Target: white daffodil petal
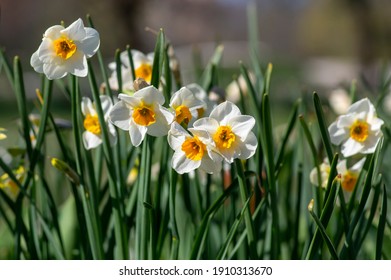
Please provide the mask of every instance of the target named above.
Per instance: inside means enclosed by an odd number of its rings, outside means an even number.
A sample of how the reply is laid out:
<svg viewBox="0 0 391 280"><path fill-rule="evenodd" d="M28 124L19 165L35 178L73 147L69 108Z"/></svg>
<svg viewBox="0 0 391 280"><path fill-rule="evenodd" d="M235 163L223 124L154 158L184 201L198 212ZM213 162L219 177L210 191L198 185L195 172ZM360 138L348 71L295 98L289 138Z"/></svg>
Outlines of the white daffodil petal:
<svg viewBox="0 0 391 280"><path fill-rule="evenodd" d="M337 126L340 128L345 127L349 127L355 122L357 118L356 114L349 114L347 115L343 115L338 118L337 122Z"/></svg>
<svg viewBox="0 0 391 280"><path fill-rule="evenodd" d="M147 132L147 128L144 126L140 126L134 123L132 119L131 124L129 127L129 133L131 141L133 145L133 146L138 147L144 139Z"/></svg>
<svg viewBox="0 0 391 280"><path fill-rule="evenodd" d="M350 169L351 170L355 172L360 172L362 169L366 160L365 156L364 158L363 158L352 166Z"/></svg>
<svg viewBox="0 0 391 280"><path fill-rule="evenodd" d="M174 118L172 113L165 108L159 105L159 109L155 110L156 118L156 122L148 126L148 134L157 137L163 136L167 134L170 128L170 126Z"/></svg>
<svg viewBox="0 0 391 280"><path fill-rule="evenodd" d="M79 77L86 77L88 73L88 68L86 56L81 52L77 52L70 58L68 63L63 66L67 68L67 72Z"/></svg>
<svg viewBox="0 0 391 280"><path fill-rule="evenodd" d="M226 101L225 101L212 110L210 117L215 119L222 125L226 125L228 120L236 116L241 115L239 108L234 104L232 102Z"/></svg>
<svg viewBox="0 0 391 280"><path fill-rule="evenodd" d="M384 123L384 121L380 119L375 117L376 118L374 118L370 121L371 125L370 129L372 130L370 131L377 131L381 129L381 127Z"/></svg>
<svg viewBox="0 0 391 280"><path fill-rule="evenodd" d="M254 133L250 131L247 137L242 144L240 149L240 153L239 158L242 159L247 159L251 157L255 154L257 148L258 142L256 137Z"/></svg>
<svg viewBox="0 0 391 280"><path fill-rule="evenodd" d="M30 60L30 63L32 67L33 67L35 71L39 73L43 73L43 64L39 58L38 50L35 52L34 52Z"/></svg>
<svg viewBox="0 0 391 280"><path fill-rule="evenodd" d="M83 40L86 35L86 33L84 27L83 21L80 18L74 22L66 28L62 30L61 31L62 34L67 36L68 37L69 37L76 41L80 41Z"/></svg>
<svg viewBox="0 0 391 280"><path fill-rule="evenodd" d="M130 121L131 111L124 101L120 101L114 105L109 113L109 118L112 123L121 129L126 131L130 129Z"/></svg>
<svg viewBox="0 0 391 280"><path fill-rule="evenodd" d="M363 154L370 154L375 152L376 148L381 136L371 135L369 135L367 139L364 143L364 145L361 151L359 151Z"/></svg>
<svg viewBox="0 0 391 280"><path fill-rule="evenodd" d="M135 98L139 98L143 100L146 104L152 104L156 102L161 105L163 105L165 101L163 94L153 86L149 86L136 91L136 93L134 95Z"/></svg>
<svg viewBox="0 0 391 280"><path fill-rule="evenodd" d="M48 38L44 38L41 43L41 44L38 49L38 54L39 58L43 64L49 64L51 63L60 65L62 60L60 57L57 57L55 52L53 48L53 40Z"/></svg>
<svg viewBox="0 0 391 280"><path fill-rule="evenodd" d="M363 112L367 112L367 113L371 111L373 106L370 102L368 98L364 98L356 102L349 107L348 112L348 113Z"/></svg>
<svg viewBox="0 0 391 280"><path fill-rule="evenodd" d="M110 145L112 146L116 145L118 139L116 131L114 126L110 123L108 123L108 128Z"/></svg>
<svg viewBox="0 0 391 280"><path fill-rule="evenodd" d="M60 32L65 29L62 25L54 25L46 30L43 36L44 37L53 39L53 40L58 38L62 35L61 34Z"/></svg>
<svg viewBox="0 0 391 280"><path fill-rule="evenodd" d="M132 107L132 108L137 107L141 104L141 100L133 96L128 96L130 95L120 93L118 96L119 100L121 100L125 103Z"/></svg>
<svg viewBox="0 0 391 280"><path fill-rule="evenodd" d="M170 131L168 133L168 137L167 139L170 146L174 151L175 151L182 148L181 147L186 138L185 135L176 130L175 128L171 127Z"/></svg>
<svg viewBox="0 0 391 280"><path fill-rule="evenodd" d="M201 164L201 160L195 161L191 160L187 158L184 152L180 151L176 151L173 156L172 161L172 167L180 174L188 173L198 168Z"/></svg>
<svg viewBox="0 0 391 280"><path fill-rule="evenodd" d="M91 98L83 97L81 103L81 109L82 113L84 116L89 115L96 115L96 112L91 100L89 99Z"/></svg>
<svg viewBox="0 0 391 280"><path fill-rule="evenodd" d="M319 185L318 180L318 173L317 168L313 168L310 173L309 179L310 177L310 181L313 185L317 186Z"/></svg>
<svg viewBox="0 0 391 280"><path fill-rule="evenodd" d="M146 62L147 60L146 56L141 52L137 50L133 49L132 48L131 53L135 69L136 68L138 68L141 64Z"/></svg>
<svg viewBox="0 0 391 280"><path fill-rule="evenodd" d="M331 142L336 145L340 145L342 142L342 141L346 139L347 137L344 130L337 127L337 121L330 125L328 129L330 137Z"/></svg>
<svg viewBox="0 0 391 280"><path fill-rule="evenodd" d="M208 131L200 129L190 128L187 129L193 134L193 135L198 137L202 142L209 146L210 145L214 146L214 142L211 136Z"/></svg>
<svg viewBox="0 0 391 280"><path fill-rule="evenodd" d="M337 168L337 172L340 174L344 174L347 170L347 163L345 159L340 161L339 161L336 168Z"/></svg>
<svg viewBox="0 0 391 280"><path fill-rule="evenodd" d="M49 80L59 79L65 77L67 74L67 70L65 67L56 65L54 64L44 64L43 67L43 71Z"/></svg>
<svg viewBox="0 0 391 280"><path fill-rule="evenodd" d="M345 157L349 157L358 153L360 153L364 146L360 143L350 138L342 145L342 147L341 151L344 156Z"/></svg>
<svg viewBox="0 0 391 280"><path fill-rule="evenodd" d="M112 101L110 97L105 95L101 95L100 98L102 110L105 116L107 115L105 114L108 114L113 105L112 106Z"/></svg>
<svg viewBox="0 0 391 280"><path fill-rule="evenodd" d="M219 125L218 121L212 118L206 117L204 118L202 118L194 122L193 127L198 130L205 130L212 134L214 134L219 126Z"/></svg>
<svg viewBox="0 0 391 280"><path fill-rule="evenodd" d="M233 132L243 140L244 140L253 128L255 124L255 119L251 116L243 115L239 115L241 116L236 116L232 118L228 121L228 124L231 128Z"/></svg>
<svg viewBox="0 0 391 280"><path fill-rule="evenodd" d="M99 48L100 44L100 39L99 34L96 30L92 28L86 27L85 30L85 36L81 41L80 47L81 47L83 51L87 58L89 58L95 54Z"/></svg>
<svg viewBox="0 0 391 280"><path fill-rule="evenodd" d="M201 161L200 169L210 174L214 174L220 171L222 167L222 163L220 159L220 161L215 161L208 157L204 157Z"/></svg>
<svg viewBox="0 0 391 280"><path fill-rule="evenodd" d="M83 137L83 143L85 147L87 150L92 149L97 147L102 143L102 139L99 136L88 131L84 131L83 134L82 139Z"/></svg>

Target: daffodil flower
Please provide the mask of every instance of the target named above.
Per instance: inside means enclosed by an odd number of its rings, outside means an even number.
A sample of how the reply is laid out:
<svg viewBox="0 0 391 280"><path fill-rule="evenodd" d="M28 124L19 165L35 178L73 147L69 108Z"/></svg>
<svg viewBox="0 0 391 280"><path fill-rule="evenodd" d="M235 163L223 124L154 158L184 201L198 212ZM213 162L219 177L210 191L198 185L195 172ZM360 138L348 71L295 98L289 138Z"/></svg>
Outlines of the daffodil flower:
<svg viewBox="0 0 391 280"><path fill-rule="evenodd" d="M330 93L329 100L330 105L334 112L338 114L344 114L348 111L349 107L352 103L352 99L351 98L345 89L340 88L335 90L334 90Z"/></svg>
<svg viewBox="0 0 391 280"><path fill-rule="evenodd" d="M0 140L6 139L7 137L8 136L4 133L5 129L0 127Z"/></svg>
<svg viewBox="0 0 391 280"><path fill-rule="evenodd" d="M338 119L329 126L329 130L331 142L336 145L342 144L342 148L341 151L344 157L349 157L359 153L364 154L369 154L374 152L379 141L382 136L381 126L384 124L383 120L377 118L375 109L371 102L366 97L350 106L346 114L338 117Z"/></svg>
<svg viewBox="0 0 391 280"><path fill-rule="evenodd" d="M180 124L184 123L187 127L191 121L192 124L198 116L198 110L205 106L204 102L196 98L194 94L190 90L185 87L183 87L175 93L171 98L169 106L175 110L175 116L176 114L175 121Z"/></svg>
<svg viewBox="0 0 391 280"><path fill-rule="evenodd" d="M162 106L165 102L163 94L152 86L148 86L139 90L132 96L124 94L119 94L120 101L114 105L109 114L111 122L122 130L129 131L131 141L134 146L139 146L145 137L146 134L157 137L167 135L170 125L174 119L174 115L166 108Z"/></svg>
<svg viewBox="0 0 391 280"><path fill-rule="evenodd" d="M0 188L6 191L10 196L14 198L19 194L20 190L17 184L11 179L7 173L4 173L4 174L0 176ZM16 170L12 170L16 178L19 182L22 182L24 178L25 174L25 170L23 166L19 166Z"/></svg>
<svg viewBox="0 0 391 280"><path fill-rule="evenodd" d="M98 116L95 105L89 98L83 96L81 104L82 114L84 115L84 119L83 123L85 130L82 136L84 145L86 149L92 149L97 147L102 144L103 140L102 139L103 136L101 126L99 122ZM115 128L109 121L109 112L113 106L110 97L101 95L100 99L105 120L108 130L109 139L111 146L115 144L117 140L117 136Z"/></svg>
<svg viewBox="0 0 391 280"><path fill-rule="evenodd" d="M66 28L60 25L56 25L51 27L44 33L42 41L37 51L31 57L30 63L36 72L44 73L49 80L62 78L69 73L76 76L83 77L88 75L87 59L94 55L99 48L100 42L99 34L95 29L88 27L84 27L83 20L79 19Z"/></svg>
<svg viewBox="0 0 391 280"><path fill-rule="evenodd" d="M197 110L197 118L201 118L207 116L209 116L212 110L217 106L217 102L213 100L211 100L205 90L199 85L195 83L193 83L186 86L186 88L190 90L195 96L199 100L203 101L204 106L198 109Z"/></svg>
<svg viewBox="0 0 391 280"><path fill-rule="evenodd" d="M330 172L331 167L330 166L330 162L329 164L327 157L319 166L321 183L321 187L325 189L327 188L328 179ZM312 169L310 173L310 181L313 185L318 186L319 186L318 173L318 171L316 167Z"/></svg>
<svg viewBox="0 0 391 280"><path fill-rule="evenodd" d="M204 130L194 129L190 128L189 130L192 134L190 134L181 126L176 121L171 125L171 129L168 133L168 142L171 148L175 151L172 160L172 166L179 174L188 173L198 168L210 174L220 171L222 166L222 157L208 147L213 144L213 141L208 133Z"/></svg>
<svg viewBox="0 0 391 280"><path fill-rule="evenodd" d="M348 192L352 192L355 186L359 175L365 162L366 158L363 158L351 167L347 169L347 163L346 159L339 161L337 165L337 171L341 176L341 184L343 189ZM331 167L326 157L320 166L321 178L321 187L326 189L327 185L330 172ZM317 186L319 185L318 178L318 172L316 168L313 168L310 174L310 180L313 185Z"/></svg>
<svg viewBox="0 0 391 280"><path fill-rule="evenodd" d="M146 55L138 50L131 50L132 59L134 64L135 76L133 80L132 74L130 63L127 50L120 53L121 68L122 90L125 92L133 92L133 81L138 78L142 78L149 84L151 83L152 73L152 68L154 56L154 53L150 53ZM116 67L116 62L109 63L109 68L113 71L109 79L110 88L114 90L119 90Z"/></svg>
<svg viewBox="0 0 391 280"><path fill-rule="evenodd" d="M255 124L255 120L252 116L242 115L238 107L231 102L225 101L212 110L210 117L198 119L194 124L193 127L198 130L206 130L211 136L215 144L216 149L224 158L227 162L232 163L235 158L243 159L247 159L254 155L258 144L257 140L253 132L251 131Z"/></svg>
<svg viewBox="0 0 391 280"><path fill-rule="evenodd" d="M337 168L338 173L342 175L342 180L341 185L344 190L348 192L352 192L354 189L361 171L365 162L366 158L362 158L362 159L349 168L347 168L347 161L343 160L338 163Z"/></svg>

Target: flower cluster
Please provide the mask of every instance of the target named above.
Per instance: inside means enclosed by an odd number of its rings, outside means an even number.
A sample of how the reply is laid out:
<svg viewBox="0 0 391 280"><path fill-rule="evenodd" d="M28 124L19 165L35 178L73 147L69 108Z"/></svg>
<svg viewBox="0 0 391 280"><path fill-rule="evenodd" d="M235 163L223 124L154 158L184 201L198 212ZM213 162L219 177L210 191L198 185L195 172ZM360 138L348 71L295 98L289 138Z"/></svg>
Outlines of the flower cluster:
<svg viewBox="0 0 391 280"><path fill-rule="evenodd" d="M172 160L172 167L180 174L189 172L199 168L209 173L220 171L223 159L231 164L235 158L246 159L253 155L257 147L257 139L251 131L255 124L254 118L250 116L242 116L237 106L230 102L224 102L213 109L209 117L198 118L198 110L205 106L204 102L196 97L192 91L185 87L174 93L170 101L170 109L163 107L165 101L161 92L152 86L148 86L138 91L132 96L124 94L119 94L120 101L114 105L109 114L111 122L122 130L129 131L130 139L134 146L139 146L143 140L146 134L157 137L167 135L170 147L175 151ZM190 129L189 124L194 124Z"/></svg>
<svg viewBox="0 0 391 280"><path fill-rule="evenodd" d="M156 137L168 135L168 143L174 151L172 166L179 173L186 173L199 168L209 173L220 171L223 160L231 164L235 158L248 159L255 153L257 146L257 140L252 130L255 124L254 117L242 115L238 107L232 103L227 101L217 106L210 100L205 92L200 86L193 84L180 89L172 95L169 104L169 109L163 106L166 101L162 93L150 84L152 76L153 54L145 55L136 49L120 53L120 66L123 92L119 94L115 105L108 96L101 96L100 100L104 117L104 124L100 122L95 104L88 98L84 97L81 103L81 109L84 119L83 143L86 149L92 149L98 147L103 142L102 125L107 127L110 144L114 145L117 141L117 136L115 126L129 133L131 143L136 147L140 145L147 134ZM100 44L98 32L94 28L85 27L81 19L79 19L66 28L58 25L49 28L44 34L42 42L38 49L31 57L31 65L37 72L45 74L49 80L62 78L69 73L73 75L83 77L88 74L87 59L96 53ZM114 90L119 90L117 66L113 61L108 67L113 71L109 79L109 87ZM139 78L143 80L142 86L134 86L133 81Z"/></svg>
<svg viewBox="0 0 391 280"><path fill-rule="evenodd" d="M341 175L341 185L344 190L348 192L353 191L359 175L364 164L366 158L362 158L362 159L349 168L347 167L347 163L346 159L342 160L338 163L336 168L339 175ZM319 167L320 171L321 185L322 189L327 187L328 180L330 173L331 166L326 157L323 162ZM318 172L315 167L310 174L310 179L311 183L317 186L319 185L318 176Z"/></svg>
<svg viewBox="0 0 391 280"><path fill-rule="evenodd" d="M341 145L341 152L344 157L347 158L360 154L370 154L374 152L383 134L381 128L384 122L377 117L375 108L368 98L364 98L351 105L346 109L346 113L339 116L328 128L331 142L335 145ZM338 173L342 176L341 185L346 191L351 192L354 188L359 174L364 164L365 158L363 158L355 164L349 170L346 166L346 158L338 163L337 168ZM326 159L319 167L321 174L322 188L326 187L330 171L330 165ZM315 185L319 185L318 180L318 172L315 167L311 172L310 177L311 182Z"/></svg>
<svg viewBox="0 0 391 280"><path fill-rule="evenodd" d="M150 53L146 55L138 50L130 50L131 58L129 56L127 51L121 52L120 56L121 70L121 77L123 82L122 86L122 90L127 93L131 93L134 92L133 81L138 78L142 78L144 80L149 84L151 82L152 74L152 66L154 57L154 53ZM109 63L109 69L113 71L109 79L110 88L114 90L119 90L119 86L117 77L116 62ZM130 59L134 60L133 61L134 71L135 77L133 77Z"/></svg>

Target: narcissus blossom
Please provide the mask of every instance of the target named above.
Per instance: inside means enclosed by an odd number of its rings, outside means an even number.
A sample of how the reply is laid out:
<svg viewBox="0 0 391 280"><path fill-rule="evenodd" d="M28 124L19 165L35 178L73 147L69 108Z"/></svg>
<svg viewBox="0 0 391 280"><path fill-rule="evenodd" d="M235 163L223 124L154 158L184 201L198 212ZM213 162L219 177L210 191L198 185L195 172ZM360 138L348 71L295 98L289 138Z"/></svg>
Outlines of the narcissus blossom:
<svg viewBox="0 0 391 280"><path fill-rule="evenodd" d="M7 137L8 136L4 133L5 129L0 127L0 140L6 139Z"/></svg>
<svg viewBox="0 0 391 280"><path fill-rule="evenodd" d="M342 144L342 148L341 151L345 158L359 153L364 154L369 154L374 152L379 141L382 136L381 126L384 124L383 120L377 118L375 109L371 102L366 98L351 105L346 114L338 117L338 119L329 126L329 130L331 142L336 145Z"/></svg>
<svg viewBox="0 0 391 280"><path fill-rule="evenodd" d="M148 86L139 90L132 96L124 94L119 94L120 101L114 105L109 115L112 123L118 127L126 131L129 131L131 141L134 146L139 146L143 140L146 134L157 137L167 135L170 125L174 120L174 115L166 108L162 106L165 102L163 94L152 86Z"/></svg>
<svg viewBox="0 0 391 280"><path fill-rule="evenodd" d="M17 184L11 179L7 173L4 173L4 174L0 176L0 188L7 192L10 196L10 197L14 198L19 194L20 190ZM17 169L13 170L13 173L16 179L21 183L24 179L25 174L25 170L23 166L19 166Z"/></svg>
<svg viewBox="0 0 391 280"><path fill-rule="evenodd" d="M31 57L30 63L34 70L40 73L44 73L48 79L58 79L64 77L69 73L80 77L84 77L88 75L87 59L95 54L99 47L100 43L99 33L94 28L84 27L83 20L79 19L66 28L61 25L56 25L51 27L44 33L42 41L37 51Z"/></svg>
<svg viewBox="0 0 391 280"><path fill-rule="evenodd" d="M86 97L83 97L81 104L82 113L84 117L83 125L85 129L82 136L84 145L86 149L92 149L97 147L102 144L103 140L102 130L101 126L99 122L98 115L96 109L96 104ZM117 136L115 128L109 121L109 112L113 106L111 99L107 96L100 96L101 105L104 114L105 124L107 127L109 137L111 145L115 144L117 140Z"/></svg>
<svg viewBox="0 0 391 280"><path fill-rule="evenodd" d="M348 93L345 89L341 88L340 88L333 90L330 94L329 98L329 102L331 107L336 114L345 114L348 110L351 104L352 104L352 100Z"/></svg>
<svg viewBox="0 0 391 280"><path fill-rule="evenodd" d="M175 151L172 160L172 166L179 174L188 173L198 168L210 174L220 171L222 166L222 157L210 148L213 143L213 141L210 136L205 130L199 129L194 129L190 128L191 135L181 126L175 121L171 126L171 128L168 134L168 142L171 148Z"/></svg>
<svg viewBox="0 0 391 280"><path fill-rule="evenodd" d="M193 125L196 130L206 130L211 136L215 144L216 151L222 155L227 162L232 163L235 158L243 159L247 159L254 155L258 144L257 140L253 132L251 131L255 124L255 120L252 116L242 115L238 107L229 101L227 101L222 103L213 109L209 117L199 119Z"/></svg>
<svg viewBox="0 0 391 280"><path fill-rule="evenodd" d="M194 94L190 90L185 87L183 87L175 93L171 98L169 106L175 110L175 121L180 124L185 123L183 124L188 125L192 121L193 123L198 116L198 110L204 107L206 103L196 98Z"/></svg>
<svg viewBox="0 0 391 280"><path fill-rule="evenodd" d="M331 168L327 158L320 164L319 168L320 172L321 187L325 189L326 189L328 181L328 178L330 174L330 170ZM313 185L318 186L319 186L318 171L316 167L312 169L310 173L310 181Z"/></svg>
<svg viewBox="0 0 391 280"><path fill-rule="evenodd" d="M126 51L121 52L120 57L121 67L122 89L124 92L128 92L133 91L133 81L138 78L142 78L149 84L151 83L152 73L152 68L154 56L154 53L150 53L146 55L138 50L131 50L131 54L134 66L135 76L133 79L131 68L128 52ZM110 87L114 90L119 90L119 86L117 76L116 65L115 61L109 64L109 68L113 71L109 79Z"/></svg>
<svg viewBox="0 0 391 280"><path fill-rule="evenodd" d="M365 158L363 158L352 166L353 167L348 168L346 159L339 161L337 165L337 173L341 175L341 184L343 189L348 192L352 192L355 186L359 175L365 162ZM327 185L330 172L331 168L327 158L325 158L323 162L319 167L321 174L321 187L326 189ZM313 185L317 186L319 185L318 178L318 172L316 168L313 168L310 174L310 180Z"/></svg>

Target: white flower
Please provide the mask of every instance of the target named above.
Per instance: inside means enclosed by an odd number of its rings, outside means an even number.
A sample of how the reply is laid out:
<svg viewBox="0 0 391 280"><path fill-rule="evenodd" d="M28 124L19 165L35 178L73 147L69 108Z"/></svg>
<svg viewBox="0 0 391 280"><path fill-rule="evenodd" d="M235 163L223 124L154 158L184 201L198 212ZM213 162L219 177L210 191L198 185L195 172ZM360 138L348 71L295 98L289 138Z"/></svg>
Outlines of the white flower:
<svg viewBox="0 0 391 280"><path fill-rule="evenodd" d="M157 137L167 135L170 125L174 119L174 115L167 109L162 106L165 102L163 94L152 86L148 86L139 90L132 96L124 94L119 94L120 101L114 105L110 113L110 119L113 124L125 131L129 131L131 141L134 146L139 146L143 140L146 134Z"/></svg>
<svg viewBox="0 0 391 280"><path fill-rule="evenodd" d="M240 92L242 92L244 97L248 95L248 91L249 91L246 80L245 79L243 75L241 75L236 79L238 80L233 80L226 88L226 99L234 103L238 103L242 97ZM254 83L256 82L256 78L254 74L250 72L249 77L251 82Z"/></svg>
<svg viewBox="0 0 391 280"><path fill-rule="evenodd" d="M60 25L53 26L46 30L43 36L43 39L37 51L31 57L30 63L34 70L40 73L44 73L48 79L58 79L63 77L70 73L76 76L83 77L87 76L88 70L87 63L87 59L95 54L99 47L100 41L98 32L94 28L84 27L83 20L79 19L66 28Z"/></svg>
<svg viewBox="0 0 391 280"><path fill-rule="evenodd" d="M16 198L20 191L20 190L17 184L11 179L7 173L5 173L0 176L0 189L4 190L11 198ZM16 169L12 171L16 179L21 183L22 183L25 177L26 172L25 168L21 165Z"/></svg>
<svg viewBox="0 0 391 280"><path fill-rule="evenodd" d="M128 52L126 51L121 52L120 56L121 66L122 90L125 92L134 92L133 81L138 78L142 78L149 84L151 83L152 73L152 68L154 56L154 53L150 53L146 55L141 52L137 50L131 50L132 59L134 64L135 78L133 79ZM116 62L109 63L109 68L113 71L109 79L110 88L114 90L119 90L116 67Z"/></svg>
<svg viewBox="0 0 391 280"><path fill-rule="evenodd" d="M332 144L339 145L342 143L342 154L347 157L360 153L365 154L369 154L374 152L379 141L382 136L381 126L384 124L383 120L377 118L375 108L367 98L365 98L351 105L345 115L339 116L337 120L329 126L329 131Z"/></svg>
<svg viewBox="0 0 391 280"><path fill-rule="evenodd" d="M348 192L352 192L356 184L358 177L365 162L366 158L363 158L352 166L351 168L347 168L347 163L346 159L340 161L337 165L337 173L341 175L341 184L343 189ZM327 185L330 172L331 168L327 158L325 158L323 162L319 167L321 174L321 187L326 189ZM317 186L319 185L318 178L318 172L316 168L313 168L310 174L310 180L313 185Z"/></svg>
<svg viewBox="0 0 391 280"><path fill-rule="evenodd" d="M175 93L171 98L169 106L175 110L175 114L176 116L175 120L181 125L183 121L187 125L193 123L198 116L197 110L202 108L206 105L204 102L196 98L194 94L190 90L185 87L183 87Z"/></svg>
<svg viewBox="0 0 391 280"><path fill-rule="evenodd" d="M102 139L103 135L95 105L89 98L83 97L82 99L81 106L82 112L85 118L83 123L85 130L82 136L84 145L86 149L92 149L98 147L103 141ZM110 144L113 145L117 142L117 136L115 128L109 121L108 116L109 112L113 106L111 99L107 96L102 95L100 98L102 108L104 115L106 125L107 125Z"/></svg>
<svg viewBox="0 0 391 280"><path fill-rule="evenodd" d="M329 100L330 105L336 114L344 114L348 111L349 107L352 103L352 101L348 93L344 89L340 88L334 90L330 93Z"/></svg>
<svg viewBox="0 0 391 280"><path fill-rule="evenodd" d="M0 127L0 140L6 139L7 137L7 135L3 132L6 131L5 129Z"/></svg>
<svg viewBox="0 0 391 280"><path fill-rule="evenodd" d="M362 158L361 160L354 164L351 168L347 168L346 160L343 160L338 163L337 168L338 173L342 175L342 180L341 184L343 189L348 192L352 192L353 191L357 181L359 175L365 162L366 158Z"/></svg>
<svg viewBox="0 0 391 280"><path fill-rule="evenodd" d="M221 170L222 164L222 157L208 147L214 143L210 136L205 130L199 129L188 129L193 134L191 135L181 126L176 122L171 124L171 128L168 134L168 142L171 148L175 151L172 160L172 166L179 174L188 173L198 168L199 168L208 173L212 174Z"/></svg>
<svg viewBox="0 0 391 280"><path fill-rule="evenodd" d="M321 186L322 188L326 188L327 186L328 179L330 172L330 168L331 168L327 158L325 158L325 160L321 163L319 167L321 175L320 176L321 182ZM319 187L318 172L317 168L313 168L311 172L310 173L310 182L314 185Z"/></svg>
<svg viewBox="0 0 391 280"><path fill-rule="evenodd" d="M186 88L190 90L194 94L196 98L204 102L204 106L201 108L197 109L198 118L209 116L212 110L217 106L217 102L210 99L208 95L204 89L199 85L195 83L193 83L186 86Z"/></svg>
<svg viewBox="0 0 391 280"><path fill-rule="evenodd" d="M242 115L238 107L229 101L227 101L222 103L212 110L210 117L198 119L193 125L195 129L202 130L206 130L211 136L215 144L215 149L223 156L225 160L232 164L235 158L243 159L247 159L254 155L258 144L257 140L253 132L251 131L255 124L255 120L252 116Z"/></svg>

